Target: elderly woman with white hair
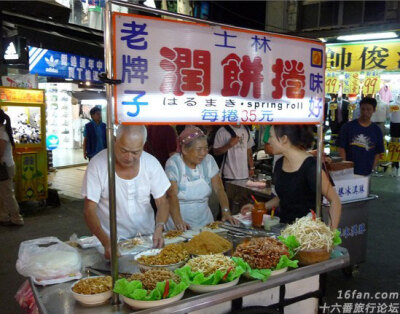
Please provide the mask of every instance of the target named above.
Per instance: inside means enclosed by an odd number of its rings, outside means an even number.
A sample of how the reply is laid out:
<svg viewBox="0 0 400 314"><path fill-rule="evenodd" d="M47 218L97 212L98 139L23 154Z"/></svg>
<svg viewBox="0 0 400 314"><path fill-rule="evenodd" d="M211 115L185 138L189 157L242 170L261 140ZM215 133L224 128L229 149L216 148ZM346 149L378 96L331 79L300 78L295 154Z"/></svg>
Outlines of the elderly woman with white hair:
<svg viewBox="0 0 400 314"><path fill-rule="evenodd" d="M115 154L115 178L116 200L117 232L119 238L130 238L139 234L153 234L153 245L158 248L163 246L162 232L169 215L168 201L165 194L171 185L158 160L150 154L142 151L147 135L145 126L128 126L120 125L117 130L117 134L114 146ZM87 224L92 233L100 240L104 248L106 258L110 257L109 197L107 163L107 148L92 158L85 173L82 190L82 194L85 198L84 207L84 216ZM155 220L154 212L150 203L150 193L154 197L158 212Z"/></svg>
<svg viewBox="0 0 400 314"><path fill-rule="evenodd" d="M213 157L208 152L207 136L198 128L194 126L188 126L179 136L178 150L180 153L174 155L169 158L166 164L166 173L171 182L171 186L168 192L168 196L171 216L176 228L181 229L193 228L203 226L214 221L208 202L210 196L213 189L217 195L222 212L222 221L226 220L234 224L238 223L231 215L229 208L229 202L223 186L218 167ZM168 229L172 228L171 220L168 224Z"/></svg>

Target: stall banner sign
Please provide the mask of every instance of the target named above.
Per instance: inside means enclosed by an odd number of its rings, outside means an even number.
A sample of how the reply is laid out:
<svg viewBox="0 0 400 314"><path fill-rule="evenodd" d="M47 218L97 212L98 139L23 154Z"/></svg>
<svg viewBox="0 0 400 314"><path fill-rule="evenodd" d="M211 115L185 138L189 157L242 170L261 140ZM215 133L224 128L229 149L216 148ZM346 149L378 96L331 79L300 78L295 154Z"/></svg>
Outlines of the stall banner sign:
<svg viewBox="0 0 400 314"><path fill-rule="evenodd" d="M325 76L325 93L330 94L338 94L340 86L340 77L339 79L340 73L338 72L332 72L326 71Z"/></svg>
<svg viewBox="0 0 400 314"><path fill-rule="evenodd" d="M29 72L32 74L37 74L42 76L46 76L88 81L98 81L98 74L104 72L104 62L103 60L72 54L34 47L29 46Z"/></svg>
<svg viewBox="0 0 400 314"><path fill-rule="evenodd" d="M0 87L0 103L15 103L38 104L44 104L44 94L43 90L27 89L10 88L4 87Z"/></svg>
<svg viewBox="0 0 400 314"><path fill-rule="evenodd" d="M368 197L369 191L369 178L365 176L355 175L350 177L334 178L335 188L339 197L341 201L347 201L359 199L363 199Z"/></svg>
<svg viewBox="0 0 400 314"><path fill-rule="evenodd" d="M364 223L360 223L362 224L354 224L350 226L340 227L342 228L337 228L340 233L340 236L345 239L353 237L360 236L366 233L367 231L366 224Z"/></svg>
<svg viewBox="0 0 400 314"><path fill-rule="evenodd" d="M327 44L326 49L327 60L326 65L327 70L344 71L382 70L387 71L396 71L400 70L399 53L400 55L400 40L386 40L384 41L373 41L360 43L336 44Z"/></svg>
<svg viewBox="0 0 400 314"><path fill-rule="evenodd" d="M8 74L10 75L3 76L1 77L3 86L13 87L28 88L38 88L38 82L37 75L29 74Z"/></svg>
<svg viewBox="0 0 400 314"><path fill-rule="evenodd" d="M121 84L115 86L114 94L115 102L115 120L119 123L131 124L140 123L168 123L227 124L242 123L246 124L261 123L317 123L323 120L324 92L324 44L311 40L274 34L178 21L167 20L130 14L113 13L113 56L114 78L122 80Z"/></svg>
<svg viewBox="0 0 400 314"><path fill-rule="evenodd" d="M375 71L365 71L364 74L365 76L363 84L363 94L365 95L370 94L374 94L378 93L380 89L381 81L379 72Z"/></svg>

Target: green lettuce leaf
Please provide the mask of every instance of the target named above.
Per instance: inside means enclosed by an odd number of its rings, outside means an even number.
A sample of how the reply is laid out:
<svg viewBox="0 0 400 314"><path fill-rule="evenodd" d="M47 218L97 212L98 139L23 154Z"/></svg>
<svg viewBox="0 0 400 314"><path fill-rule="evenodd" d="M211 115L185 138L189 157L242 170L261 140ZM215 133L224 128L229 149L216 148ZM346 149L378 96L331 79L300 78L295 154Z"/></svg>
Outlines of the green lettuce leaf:
<svg viewBox="0 0 400 314"><path fill-rule="evenodd" d="M124 278L116 281L114 291L115 292L132 299L138 300L151 301L160 300L164 292L166 281L156 283L156 288L149 292L142 287L142 282L135 280L129 281ZM169 280L169 292L167 298L171 298L181 293L188 288L189 285L182 281L177 285L173 280Z"/></svg>
<svg viewBox="0 0 400 314"><path fill-rule="evenodd" d="M334 233L333 242L334 246L340 245L342 242L340 235L341 234L339 230L335 229Z"/></svg>
<svg viewBox="0 0 400 314"><path fill-rule="evenodd" d="M293 258L297 252L297 250L300 245L300 243L299 243L294 235L289 235L288 237L280 236L278 238L281 242L287 246L289 253L289 258Z"/></svg>
<svg viewBox="0 0 400 314"><path fill-rule="evenodd" d="M185 266L174 271L181 279L181 281L187 284L202 285L216 285L222 283L230 282L235 280L241 276L245 271L241 266L237 266L232 270L230 271L227 277L224 281L222 280L226 273L227 272L218 270L214 273L206 277L202 272L192 272L190 266Z"/></svg>
<svg viewBox="0 0 400 314"><path fill-rule="evenodd" d="M282 269L287 267L296 268L298 267L298 261L296 260L290 260L286 255L282 255L277 265L274 269L252 269L249 264L242 259L243 258L236 257L232 257L232 259L236 264L245 269L248 274L250 277L264 281L266 281L270 276L272 272L272 271Z"/></svg>
<svg viewBox="0 0 400 314"><path fill-rule="evenodd" d="M256 269L251 269L250 265L241 258L237 257L232 257L232 259L236 264L239 267L243 268L247 272L250 277L264 281L266 281L270 276L272 271L268 269L264 269L260 270Z"/></svg>
<svg viewBox="0 0 400 314"><path fill-rule="evenodd" d="M283 269L287 267L296 268L298 267L298 260L292 260L286 255L282 255L277 265L274 270L278 270Z"/></svg>

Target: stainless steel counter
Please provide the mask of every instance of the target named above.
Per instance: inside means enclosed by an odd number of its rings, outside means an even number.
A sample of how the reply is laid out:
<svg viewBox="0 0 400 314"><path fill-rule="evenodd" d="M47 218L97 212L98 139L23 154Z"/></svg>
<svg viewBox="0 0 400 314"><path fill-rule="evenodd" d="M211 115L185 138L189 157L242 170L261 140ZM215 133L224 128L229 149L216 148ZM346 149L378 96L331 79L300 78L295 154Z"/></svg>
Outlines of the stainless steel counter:
<svg viewBox="0 0 400 314"><path fill-rule="evenodd" d="M349 265L350 259L347 250L343 248L336 248L334 251L330 260L313 265L298 268L270 278L265 282L254 280L241 279L239 285L219 291L203 294L195 294L190 291L186 291L183 299L175 303L157 308L139 311L136 313L186 313L205 308L228 301L292 282L338 269L343 268ZM35 286L31 281L31 283L38 307L41 313L53 313L57 314L70 313L83 314L100 313L129 313L134 311L126 305L122 304L115 306L108 303L100 306L92 307L83 306L74 300L70 290L70 288L73 282L69 282L46 287Z"/></svg>

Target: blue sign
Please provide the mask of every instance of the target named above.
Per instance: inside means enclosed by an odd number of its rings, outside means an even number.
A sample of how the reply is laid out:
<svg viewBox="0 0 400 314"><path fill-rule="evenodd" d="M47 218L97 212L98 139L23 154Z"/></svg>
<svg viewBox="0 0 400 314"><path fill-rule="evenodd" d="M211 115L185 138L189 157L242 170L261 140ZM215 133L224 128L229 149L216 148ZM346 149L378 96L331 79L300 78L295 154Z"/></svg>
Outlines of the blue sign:
<svg viewBox="0 0 400 314"><path fill-rule="evenodd" d="M59 138L55 135L48 135L46 141L46 145L48 150L53 150L57 148L59 144Z"/></svg>
<svg viewBox="0 0 400 314"><path fill-rule="evenodd" d="M72 79L86 81L98 81L98 74L105 71L104 68L104 61L99 59L92 58L40 48L29 46L29 73L33 74L37 74L41 76L46 76Z"/></svg>

